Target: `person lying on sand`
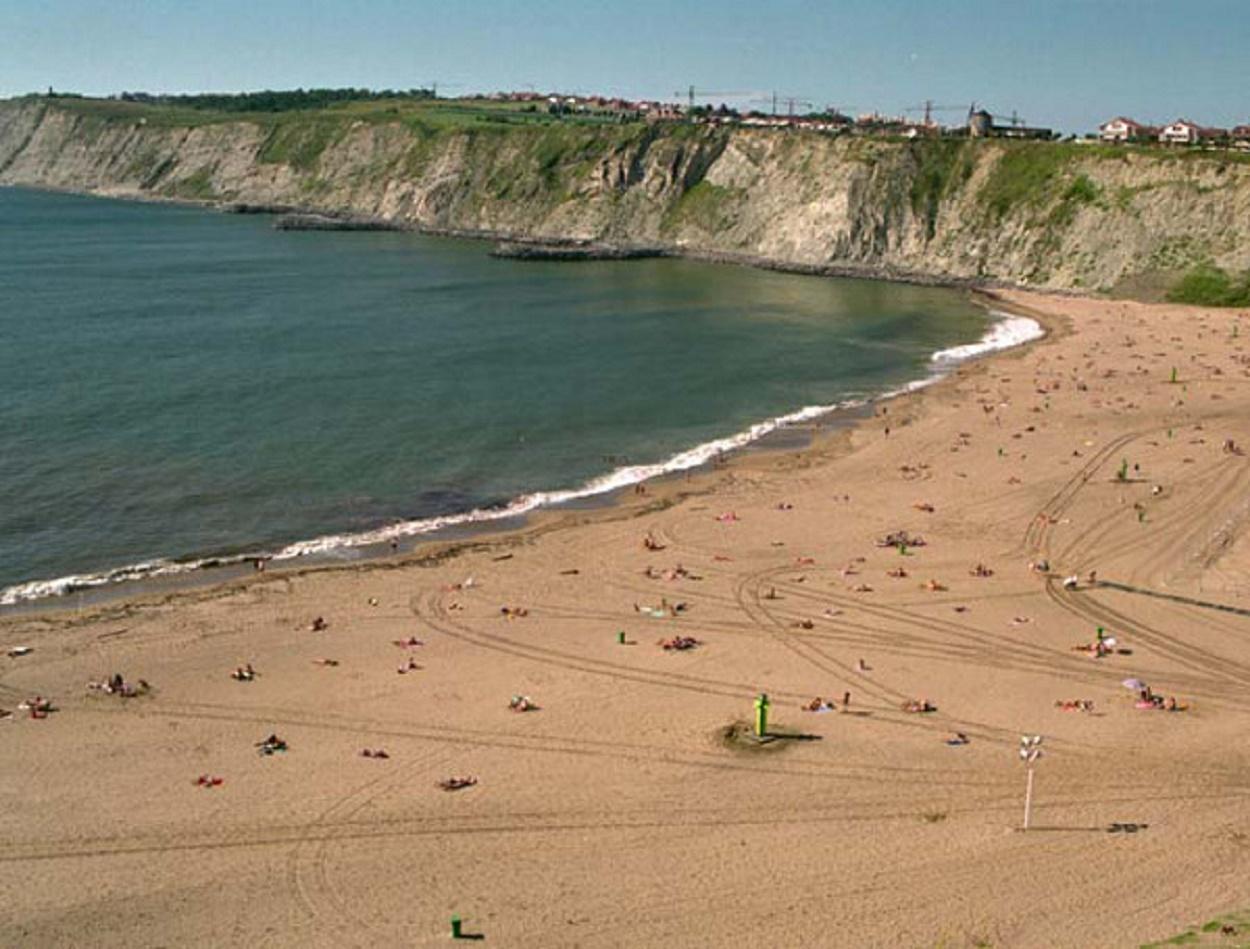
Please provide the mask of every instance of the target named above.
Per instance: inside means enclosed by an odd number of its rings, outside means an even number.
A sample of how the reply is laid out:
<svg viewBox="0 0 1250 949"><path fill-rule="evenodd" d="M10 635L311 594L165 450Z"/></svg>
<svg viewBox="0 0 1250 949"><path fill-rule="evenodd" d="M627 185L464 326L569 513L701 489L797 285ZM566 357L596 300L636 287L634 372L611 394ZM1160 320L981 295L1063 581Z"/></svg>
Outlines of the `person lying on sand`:
<svg viewBox="0 0 1250 949"><path fill-rule="evenodd" d="M523 607L515 607L503 606L501 609L501 614L510 619L528 617L528 610Z"/></svg>
<svg viewBox="0 0 1250 949"><path fill-rule="evenodd" d="M1076 575L1070 575L1062 581L1062 585L1065 590L1076 590L1079 584L1079 577Z"/></svg>
<svg viewBox="0 0 1250 949"><path fill-rule="evenodd" d="M945 743L950 746L962 746L970 743L970 738L964 733L958 732L953 736L945 739Z"/></svg>
<svg viewBox="0 0 1250 949"><path fill-rule="evenodd" d="M321 616L315 617L310 626L310 630L315 632L326 631L329 627L328 622Z"/></svg>
<svg viewBox="0 0 1250 949"><path fill-rule="evenodd" d="M669 651L685 651L693 649L702 644L700 641L692 637L684 636L677 636L670 639L663 639L658 641L664 650Z"/></svg>
<svg viewBox="0 0 1250 949"><path fill-rule="evenodd" d="M987 578L994 575L994 570L981 563L977 563L969 572L971 576L979 578Z"/></svg>
<svg viewBox="0 0 1250 949"><path fill-rule="evenodd" d="M404 648L421 646L425 644L414 636L411 636L406 639L396 640L392 640L393 644L398 647Z"/></svg>
<svg viewBox="0 0 1250 949"><path fill-rule="evenodd" d="M820 697L815 697L810 702L803 704L802 709L809 712L823 712L832 711L837 708L833 703L825 701Z"/></svg>
<svg viewBox="0 0 1250 949"><path fill-rule="evenodd" d="M104 692L106 694L129 698L147 693L151 688L150 684L141 678L137 683L128 683L120 673L115 673L104 681L90 681L87 685L87 689Z"/></svg>
<svg viewBox="0 0 1250 949"><path fill-rule="evenodd" d="M902 567L897 567L887 571L887 577L898 579L909 577L908 571Z"/></svg>
<svg viewBox="0 0 1250 949"><path fill-rule="evenodd" d="M1079 644L1072 647L1073 651L1083 652L1089 654L1092 658L1099 659L1104 658L1111 654L1115 643L1115 639L1104 639L1088 644Z"/></svg>
<svg viewBox="0 0 1250 949"><path fill-rule="evenodd" d="M410 656L407 661L406 665L402 666L397 669L397 674L406 674L411 671L417 671L422 668L416 663L415 659Z"/></svg>
<svg viewBox="0 0 1250 949"><path fill-rule="evenodd" d="M537 710L539 708L528 696L520 695L513 695L508 706L513 712L527 712Z"/></svg>
<svg viewBox="0 0 1250 949"><path fill-rule="evenodd" d="M926 502L921 502L913 504L913 508L919 511L927 513L932 513L936 510L933 504Z"/></svg>
<svg viewBox="0 0 1250 949"><path fill-rule="evenodd" d="M661 544L655 539L651 533L647 533L642 541L644 548L650 551L659 551L665 549L665 546Z"/></svg>
<svg viewBox="0 0 1250 949"><path fill-rule="evenodd" d="M478 782L476 778L471 776L454 776L438 782L438 787L445 791L453 791L470 787L476 785Z"/></svg>
<svg viewBox="0 0 1250 949"><path fill-rule="evenodd" d="M335 667L339 665L339 660L328 658L319 658L311 661L316 664L328 667Z"/></svg>
<svg viewBox="0 0 1250 949"><path fill-rule="evenodd" d="M739 518L735 511L728 511L722 513L715 518L718 522L725 523L737 522Z"/></svg>
<svg viewBox="0 0 1250 949"><path fill-rule="evenodd" d="M1094 708L1094 702L1091 700L1056 700L1055 706L1064 711L1071 711L1092 712Z"/></svg>
<svg viewBox="0 0 1250 949"><path fill-rule="evenodd" d="M208 788L217 787L221 786L224 782L223 778L206 774L201 774L193 783L197 786Z"/></svg>
<svg viewBox="0 0 1250 949"><path fill-rule="evenodd" d="M259 753L264 756L269 756L279 752L284 752L288 750L288 746L287 742L279 737L272 733L261 741L254 744L259 749Z"/></svg>
<svg viewBox="0 0 1250 949"><path fill-rule="evenodd" d="M384 749L372 749L366 748L361 750L360 756L368 758L383 759L389 759L389 755Z"/></svg>
<svg viewBox="0 0 1250 949"><path fill-rule="evenodd" d="M33 698L18 704L17 709L28 712L30 718L35 719L44 719L55 709L50 700L48 700L37 694Z"/></svg>
<svg viewBox="0 0 1250 949"><path fill-rule="evenodd" d="M937 711L937 707L933 705L926 699L912 699L904 702L901 707L905 712L914 713L929 713Z"/></svg>
<svg viewBox="0 0 1250 949"><path fill-rule="evenodd" d="M923 588L931 592L943 592L949 590L946 586L942 584L935 579L929 579L923 586Z"/></svg>
<svg viewBox="0 0 1250 949"><path fill-rule="evenodd" d="M257 674L251 664L249 662L244 666L237 667L230 673L230 677L236 681L245 682L250 682L254 680Z"/></svg>

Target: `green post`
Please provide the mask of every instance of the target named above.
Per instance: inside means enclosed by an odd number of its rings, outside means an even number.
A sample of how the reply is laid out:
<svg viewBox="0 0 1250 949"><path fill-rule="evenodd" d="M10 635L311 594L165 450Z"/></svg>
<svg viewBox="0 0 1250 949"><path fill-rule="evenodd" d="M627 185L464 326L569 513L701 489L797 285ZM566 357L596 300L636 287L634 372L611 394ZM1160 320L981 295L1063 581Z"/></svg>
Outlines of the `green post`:
<svg viewBox="0 0 1250 949"><path fill-rule="evenodd" d="M755 709L756 713L755 724L755 732L758 737L764 737L767 732L767 719L770 702L766 693L761 693L755 700Z"/></svg>
<svg viewBox="0 0 1250 949"><path fill-rule="evenodd" d="M617 636L617 644L625 644L625 639L626 635L624 631L618 631Z"/></svg>
<svg viewBox="0 0 1250 949"><path fill-rule="evenodd" d="M1097 640L1100 644L1104 640L1105 634L1105 630L1103 626L1098 626L1096 632Z"/></svg>
<svg viewBox="0 0 1250 949"><path fill-rule="evenodd" d="M1171 375L1171 383L1174 384L1178 381L1177 377L1178 375L1177 368L1172 366Z"/></svg>
<svg viewBox="0 0 1250 949"><path fill-rule="evenodd" d="M457 915L453 915L451 918L451 938L456 939L462 938L462 919Z"/></svg>

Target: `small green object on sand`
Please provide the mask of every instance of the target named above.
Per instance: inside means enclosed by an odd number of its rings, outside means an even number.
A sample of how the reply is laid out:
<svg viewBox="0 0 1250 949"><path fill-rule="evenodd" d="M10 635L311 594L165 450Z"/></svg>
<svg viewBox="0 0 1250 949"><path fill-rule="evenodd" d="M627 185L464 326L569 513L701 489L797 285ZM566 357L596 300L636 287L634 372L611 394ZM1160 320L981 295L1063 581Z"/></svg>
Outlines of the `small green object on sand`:
<svg viewBox="0 0 1250 949"><path fill-rule="evenodd" d="M460 939L462 936L462 919L457 915L453 915L451 918L451 938L456 939Z"/></svg>

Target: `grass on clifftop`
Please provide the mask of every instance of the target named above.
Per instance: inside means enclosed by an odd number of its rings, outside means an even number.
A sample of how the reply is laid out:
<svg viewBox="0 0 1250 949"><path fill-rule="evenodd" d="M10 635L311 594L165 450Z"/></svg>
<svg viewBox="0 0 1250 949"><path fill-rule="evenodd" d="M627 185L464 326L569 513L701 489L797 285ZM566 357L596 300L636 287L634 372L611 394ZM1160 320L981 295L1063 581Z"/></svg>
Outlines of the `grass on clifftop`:
<svg viewBox="0 0 1250 949"><path fill-rule="evenodd" d="M1191 270L1166 294L1169 301L1178 303L1217 307L1250 307L1250 270L1236 277L1210 263L1203 263Z"/></svg>

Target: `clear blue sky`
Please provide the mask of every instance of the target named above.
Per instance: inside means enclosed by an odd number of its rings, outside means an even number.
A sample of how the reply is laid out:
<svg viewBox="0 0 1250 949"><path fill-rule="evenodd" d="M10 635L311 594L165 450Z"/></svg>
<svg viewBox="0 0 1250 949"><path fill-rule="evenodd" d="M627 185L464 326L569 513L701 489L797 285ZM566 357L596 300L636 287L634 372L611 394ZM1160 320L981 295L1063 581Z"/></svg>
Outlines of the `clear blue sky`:
<svg viewBox="0 0 1250 949"><path fill-rule="evenodd" d="M1250 0L640 0L606 3L590 0L197 0L0 0L0 97L53 88L86 93L224 91L323 86L413 87L437 80L448 93L534 88L668 98L691 83L710 90L777 92L857 111L895 112L929 98L940 104L980 103L1001 114L1015 109L1030 122L1072 131L1086 131L1117 112L1147 120L1190 119L1221 126L1250 120Z"/></svg>

